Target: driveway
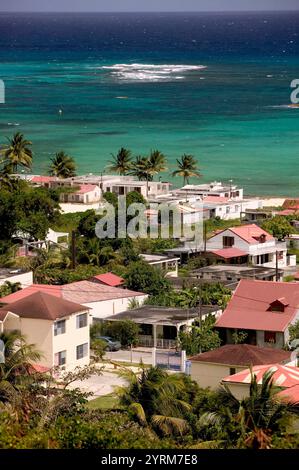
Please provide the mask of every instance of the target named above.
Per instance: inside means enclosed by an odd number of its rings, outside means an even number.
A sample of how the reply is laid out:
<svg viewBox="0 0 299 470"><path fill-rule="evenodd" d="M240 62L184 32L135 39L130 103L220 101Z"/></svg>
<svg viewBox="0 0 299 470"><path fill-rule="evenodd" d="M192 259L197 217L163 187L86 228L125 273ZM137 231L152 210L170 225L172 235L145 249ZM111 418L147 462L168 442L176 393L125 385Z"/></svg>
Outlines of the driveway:
<svg viewBox="0 0 299 470"><path fill-rule="evenodd" d="M122 350L114 352L110 352L110 351L105 354L105 359L117 362L126 362L129 366L130 363L139 364L141 361L145 364L152 364L152 348L136 348L132 350L132 355L130 350Z"/></svg>
<svg viewBox="0 0 299 470"><path fill-rule="evenodd" d="M111 372L104 370L102 375L93 375L87 379L83 381L76 381L72 383L69 387L71 389L79 388L83 392L91 392L93 395L88 398L89 401L98 397L110 394L114 392L115 387L122 386L127 384L126 380L118 375L117 373Z"/></svg>

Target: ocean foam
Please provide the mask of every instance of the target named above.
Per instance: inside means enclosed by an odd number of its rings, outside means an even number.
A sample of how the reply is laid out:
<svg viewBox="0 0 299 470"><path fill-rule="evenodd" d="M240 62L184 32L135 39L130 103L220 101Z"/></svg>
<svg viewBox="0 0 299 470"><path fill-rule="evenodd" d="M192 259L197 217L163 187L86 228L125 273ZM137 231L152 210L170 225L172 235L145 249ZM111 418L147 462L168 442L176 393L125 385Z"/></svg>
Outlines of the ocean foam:
<svg viewBox="0 0 299 470"><path fill-rule="evenodd" d="M109 70L112 76L120 80L129 81L136 81L157 82L162 81L183 80L185 77L184 73L205 69L207 66L199 65L167 65L143 64L135 63L133 64L117 64L110 66L103 66L99 69L105 70Z"/></svg>

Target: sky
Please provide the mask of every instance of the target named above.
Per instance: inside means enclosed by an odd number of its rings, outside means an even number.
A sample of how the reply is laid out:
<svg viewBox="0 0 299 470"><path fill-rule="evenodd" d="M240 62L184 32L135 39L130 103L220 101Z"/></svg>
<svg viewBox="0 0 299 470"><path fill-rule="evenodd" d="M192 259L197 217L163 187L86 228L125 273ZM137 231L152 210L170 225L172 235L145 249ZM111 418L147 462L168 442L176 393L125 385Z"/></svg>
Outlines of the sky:
<svg viewBox="0 0 299 470"><path fill-rule="evenodd" d="M299 10L299 0L49 0L0 0L0 11L11 11L15 12L20 11L58 11L74 11L78 12L99 11L109 11L113 12L128 11L233 11L266 10Z"/></svg>

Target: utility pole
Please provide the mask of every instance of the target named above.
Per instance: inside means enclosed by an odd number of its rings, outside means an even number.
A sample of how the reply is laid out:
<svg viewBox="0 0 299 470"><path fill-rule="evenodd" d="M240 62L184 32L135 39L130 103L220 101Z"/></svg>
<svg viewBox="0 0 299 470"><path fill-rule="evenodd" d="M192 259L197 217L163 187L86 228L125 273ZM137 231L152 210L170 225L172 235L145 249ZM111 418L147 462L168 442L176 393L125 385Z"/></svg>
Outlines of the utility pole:
<svg viewBox="0 0 299 470"><path fill-rule="evenodd" d="M76 267L76 234L75 230L72 231L71 240L71 269L73 269L73 271Z"/></svg>
<svg viewBox="0 0 299 470"><path fill-rule="evenodd" d="M280 281L279 280L279 276L278 263L278 251L276 251L276 265L275 269L276 273L276 282Z"/></svg>
<svg viewBox="0 0 299 470"><path fill-rule="evenodd" d="M204 226L204 253L206 253L207 243L207 226L206 221L203 222Z"/></svg>
<svg viewBox="0 0 299 470"><path fill-rule="evenodd" d="M199 295L199 311L200 329L200 337L202 340L202 303L201 292L201 287L200 285L198 289ZM199 353L202 353L202 350L201 343L200 341L199 349Z"/></svg>

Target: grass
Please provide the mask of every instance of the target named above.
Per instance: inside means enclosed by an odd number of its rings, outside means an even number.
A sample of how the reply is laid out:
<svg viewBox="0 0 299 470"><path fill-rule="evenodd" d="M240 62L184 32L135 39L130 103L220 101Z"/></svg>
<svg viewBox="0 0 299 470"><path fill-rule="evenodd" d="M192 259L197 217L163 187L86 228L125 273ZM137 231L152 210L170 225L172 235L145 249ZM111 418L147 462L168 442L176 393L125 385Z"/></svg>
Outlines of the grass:
<svg viewBox="0 0 299 470"><path fill-rule="evenodd" d="M117 406L119 402L118 398L114 395L111 394L102 396L88 402L87 406L88 408L93 410L98 409L107 410L112 409Z"/></svg>

